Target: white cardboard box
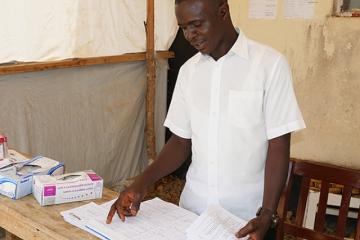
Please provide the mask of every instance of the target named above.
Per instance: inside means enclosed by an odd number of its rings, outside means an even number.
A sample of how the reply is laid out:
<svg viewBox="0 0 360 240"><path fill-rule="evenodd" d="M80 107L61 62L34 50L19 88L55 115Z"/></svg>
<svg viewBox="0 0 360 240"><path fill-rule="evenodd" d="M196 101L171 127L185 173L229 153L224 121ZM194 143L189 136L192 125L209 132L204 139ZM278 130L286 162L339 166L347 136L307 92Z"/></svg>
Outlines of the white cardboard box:
<svg viewBox="0 0 360 240"><path fill-rule="evenodd" d="M79 201L94 199L102 197L103 185L103 179L91 170L85 171L65 174L58 176L50 176L46 175L40 176L34 176L33 181L33 194L41 206L56 204Z"/></svg>
<svg viewBox="0 0 360 240"><path fill-rule="evenodd" d="M8 157L0 160L0 171L4 171L9 168L10 168L15 165L20 164L25 164L25 163L30 161L30 159L19 153L14 150L10 149L9 149L8 153Z"/></svg>
<svg viewBox="0 0 360 240"><path fill-rule="evenodd" d="M13 199L18 199L32 193L32 179L34 175L56 175L63 174L64 170L64 164L49 158L40 156L37 156L30 160L23 162L16 163L12 164L7 167L0 170L0 194L7 196Z"/></svg>

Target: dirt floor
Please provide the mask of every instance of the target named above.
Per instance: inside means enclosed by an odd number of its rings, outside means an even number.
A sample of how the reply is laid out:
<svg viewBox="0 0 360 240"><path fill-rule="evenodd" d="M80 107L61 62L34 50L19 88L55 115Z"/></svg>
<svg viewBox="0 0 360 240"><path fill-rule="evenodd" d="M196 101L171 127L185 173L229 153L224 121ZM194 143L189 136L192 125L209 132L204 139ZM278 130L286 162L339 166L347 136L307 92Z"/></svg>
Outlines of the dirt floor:
<svg viewBox="0 0 360 240"><path fill-rule="evenodd" d="M157 182L155 184L153 187L151 187L146 196L145 199L151 199L155 197L158 197L165 201L167 201L175 204L178 205L181 192L184 186L185 182L185 181L173 176L168 176L161 179Z"/></svg>

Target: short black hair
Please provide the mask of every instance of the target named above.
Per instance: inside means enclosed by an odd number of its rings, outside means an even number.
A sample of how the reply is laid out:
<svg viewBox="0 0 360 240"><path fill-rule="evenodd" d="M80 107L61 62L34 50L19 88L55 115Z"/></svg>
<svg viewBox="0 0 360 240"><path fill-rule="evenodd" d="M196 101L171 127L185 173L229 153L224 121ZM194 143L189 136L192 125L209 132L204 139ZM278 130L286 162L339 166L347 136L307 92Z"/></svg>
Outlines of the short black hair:
<svg viewBox="0 0 360 240"><path fill-rule="evenodd" d="M183 2L188 1L201 1L207 4L211 8L208 10L213 11L214 11L214 14L217 10L219 6L220 7L223 3L227 3L229 1L227 0L175 0L175 5L179 5Z"/></svg>

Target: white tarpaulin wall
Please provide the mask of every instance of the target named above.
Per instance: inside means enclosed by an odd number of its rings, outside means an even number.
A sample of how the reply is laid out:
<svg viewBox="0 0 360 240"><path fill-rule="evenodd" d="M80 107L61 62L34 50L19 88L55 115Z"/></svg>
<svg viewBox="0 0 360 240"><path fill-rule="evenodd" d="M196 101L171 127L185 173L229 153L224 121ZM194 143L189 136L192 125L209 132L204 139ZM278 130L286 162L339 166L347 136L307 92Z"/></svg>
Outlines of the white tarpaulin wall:
<svg viewBox="0 0 360 240"><path fill-rule="evenodd" d="M146 48L146 36L144 24L146 17L146 0L30 0L0 0L0 63L15 61L43 61L56 60L77 57L88 57L118 55L126 53L143 52ZM174 13L174 0L155 0L155 36L156 50L168 50L177 30L177 25Z"/></svg>
<svg viewBox="0 0 360 240"><path fill-rule="evenodd" d="M40 154L65 162L67 172L92 169L105 178L105 184L111 186L130 176L134 176L148 164L145 149L145 116L146 70L145 61L138 62L71 68L0 76L0 131L8 136L10 147L32 155ZM68 58L106 56L145 51L146 39L144 24L146 17L146 0L0 0L0 63L15 61L33 62L38 61L60 60ZM177 26L174 14L174 0L155 0L155 34L156 50L167 50L176 34ZM156 85L155 114L156 146L158 151L164 143L164 130L162 126L166 109L166 90L167 60L158 60Z"/></svg>
<svg viewBox="0 0 360 240"><path fill-rule="evenodd" d="M138 174L147 164L144 133L145 119L146 70L144 61L134 63L123 63L77 68L54 70L39 72L0 76L0 88L2 92L0 96L0 132L4 132L9 138L9 145L20 151L35 155L39 154L50 157L65 163L66 171L70 172L88 169L93 169L105 179L105 184L110 186L116 184L128 177ZM158 65L157 73L158 77L156 104L156 112L157 146L161 147L164 142L164 129L162 125L166 108L166 102L164 94L166 89L166 61L162 60Z"/></svg>

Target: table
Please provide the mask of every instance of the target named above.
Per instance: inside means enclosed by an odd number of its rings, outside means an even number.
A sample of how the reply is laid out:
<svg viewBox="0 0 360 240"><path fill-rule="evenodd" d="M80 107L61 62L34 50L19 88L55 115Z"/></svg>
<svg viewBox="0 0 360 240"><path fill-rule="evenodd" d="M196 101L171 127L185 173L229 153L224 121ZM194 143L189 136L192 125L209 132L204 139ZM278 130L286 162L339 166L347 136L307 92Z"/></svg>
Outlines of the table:
<svg viewBox="0 0 360 240"><path fill-rule="evenodd" d="M85 239L94 240L98 238L64 221L60 213L62 211L77 207L90 202L91 200L41 207L32 195L29 195L25 197L17 200L10 199L4 196L0 196L0 227L4 228L7 232L6 239L8 240L21 238L25 240L32 239L47 240L51 239L58 240L68 240ZM104 188L102 199L97 199L92 201L98 204L108 201L117 197L119 194L106 188Z"/></svg>

